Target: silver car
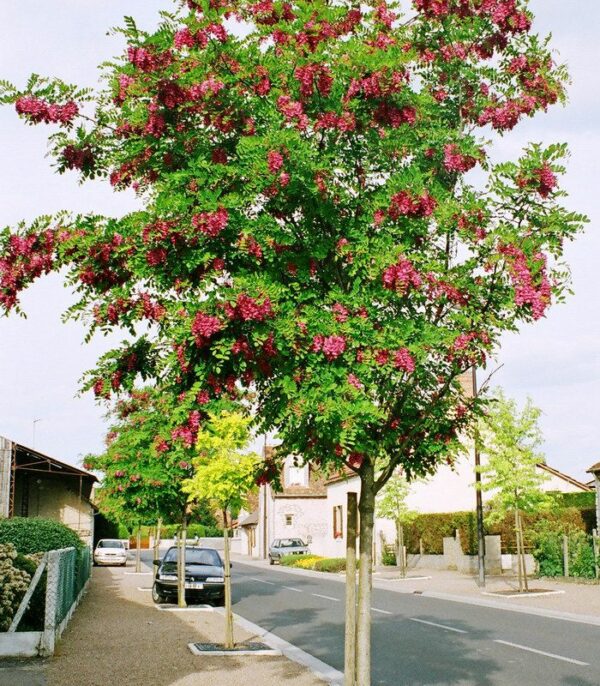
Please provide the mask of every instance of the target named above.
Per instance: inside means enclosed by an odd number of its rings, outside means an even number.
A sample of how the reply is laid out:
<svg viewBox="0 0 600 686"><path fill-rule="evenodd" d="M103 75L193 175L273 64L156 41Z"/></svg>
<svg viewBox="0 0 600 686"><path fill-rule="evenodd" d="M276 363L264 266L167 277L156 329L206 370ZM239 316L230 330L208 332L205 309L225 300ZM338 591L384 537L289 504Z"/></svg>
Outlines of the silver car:
<svg viewBox="0 0 600 686"><path fill-rule="evenodd" d="M269 549L269 563L272 565L284 555L294 555L309 554L309 547L299 538L280 538L273 541Z"/></svg>

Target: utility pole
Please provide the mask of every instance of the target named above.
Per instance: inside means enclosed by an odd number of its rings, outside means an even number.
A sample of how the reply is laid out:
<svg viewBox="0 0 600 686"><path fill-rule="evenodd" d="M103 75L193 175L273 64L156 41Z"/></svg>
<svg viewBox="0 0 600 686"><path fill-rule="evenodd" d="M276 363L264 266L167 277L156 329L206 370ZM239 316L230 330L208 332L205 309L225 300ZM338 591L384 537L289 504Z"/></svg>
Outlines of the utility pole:
<svg viewBox="0 0 600 686"><path fill-rule="evenodd" d="M481 483L480 462L479 439L479 433L476 428L474 442L475 475L476 497L476 514L477 528L478 550L478 586L485 589L485 544L483 520L483 512ZM477 398L478 391L477 387L476 370L475 365L472 368L472 386L473 398Z"/></svg>
<svg viewBox="0 0 600 686"><path fill-rule="evenodd" d="M36 428L36 424L42 420L39 417L38 419L34 419L32 423L32 448L35 449Z"/></svg>

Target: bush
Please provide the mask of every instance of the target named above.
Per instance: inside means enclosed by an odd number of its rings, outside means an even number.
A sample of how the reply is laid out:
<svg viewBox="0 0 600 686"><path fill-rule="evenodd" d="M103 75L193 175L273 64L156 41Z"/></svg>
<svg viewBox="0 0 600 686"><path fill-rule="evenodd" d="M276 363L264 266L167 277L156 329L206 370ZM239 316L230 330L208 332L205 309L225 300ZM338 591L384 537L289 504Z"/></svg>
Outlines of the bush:
<svg viewBox="0 0 600 686"><path fill-rule="evenodd" d="M563 531L553 529L551 523L546 522L539 526L535 534L535 547L533 553L538 562L540 575L550 577L563 576L564 572L563 541ZM595 569L592 538L583 531L579 530L571 530L568 534L569 577L595 579Z"/></svg>
<svg viewBox="0 0 600 686"><path fill-rule="evenodd" d="M0 544L12 543L20 554L27 554L47 551L70 547L74 547L79 550L83 548L84 544L74 531L62 523L47 519L39 518L22 518L16 517L14 518L0 520Z"/></svg>
<svg viewBox="0 0 600 686"><path fill-rule="evenodd" d="M18 554L15 546L11 543L0 544L0 631L7 631L18 608L21 601L29 586L31 578L30 574L26 571L15 566L15 561Z"/></svg>
<svg viewBox="0 0 600 686"><path fill-rule="evenodd" d="M312 565L313 562L317 560L322 558L313 554L295 555L283 555L279 561L281 565L295 567L302 566L305 568L312 568L312 566L304 566L308 564Z"/></svg>
<svg viewBox="0 0 600 686"><path fill-rule="evenodd" d="M346 558L325 558L315 561L313 569L316 571L335 573L345 571L346 567Z"/></svg>
<svg viewBox="0 0 600 686"><path fill-rule="evenodd" d="M554 492L551 493L560 508L574 507L582 510L593 509L595 508L595 494L594 490L589 492L562 493Z"/></svg>
<svg viewBox="0 0 600 686"><path fill-rule="evenodd" d="M382 564L385 566L396 566L396 554L392 551L388 550L384 550L382 554Z"/></svg>

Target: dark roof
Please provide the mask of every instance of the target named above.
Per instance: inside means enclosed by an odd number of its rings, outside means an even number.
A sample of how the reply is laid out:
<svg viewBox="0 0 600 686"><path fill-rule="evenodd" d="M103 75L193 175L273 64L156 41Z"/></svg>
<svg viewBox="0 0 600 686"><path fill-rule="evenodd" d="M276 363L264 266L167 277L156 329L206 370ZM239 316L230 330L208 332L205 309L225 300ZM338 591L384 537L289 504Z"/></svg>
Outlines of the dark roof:
<svg viewBox="0 0 600 686"><path fill-rule="evenodd" d="M583 491L591 491L592 489L584 483L581 482L568 475L563 473L556 469L550 466L545 463L539 463L536 465L549 473L554 475L579 488Z"/></svg>
<svg viewBox="0 0 600 686"><path fill-rule="evenodd" d="M257 525L258 523L258 514L259 516L258 510L256 510L246 517L243 521L238 524L243 527Z"/></svg>
<svg viewBox="0 0 600 686"><path fill-rule="evenodd" d="M595 474L600 473L600 462L598 462L590 467L587 471L587 473L591 473Z"/></svg>
<svg viewBox="0 0 600 686"><path fill-rule="evenodd" d="M94 474L44 454L32 448L13 442L16 469L23 471L35 472L58 475L71 476L80 476L88 479L92 483L99 480Z"/></svg>

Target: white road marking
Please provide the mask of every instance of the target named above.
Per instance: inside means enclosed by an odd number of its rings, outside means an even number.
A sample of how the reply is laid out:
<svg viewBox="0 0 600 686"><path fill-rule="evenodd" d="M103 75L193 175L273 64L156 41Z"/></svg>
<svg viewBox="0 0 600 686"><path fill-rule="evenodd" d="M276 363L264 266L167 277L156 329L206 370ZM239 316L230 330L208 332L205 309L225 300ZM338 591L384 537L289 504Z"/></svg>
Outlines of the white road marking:
<svg viewBox="0 0 600 686"><path fill-rule="evenodd" d="M371 610L374 612L378 612L384 614L390 615L393 614L392 612L385 610L372 607Z"/></svg>
<svg viewBox="0 0 600 686"><path fill-rule="evenodd" d="M504 645L541 655L581 666L589 666L589 663L547 652L503 640L495 639L494 642Z"/></svg>
<svg viewBox="0 0 600 686"><path fill-rule="evenodd" d="M468 633L467 631L445 625L429 621L416 618L408 618L412 621L418 622L424 624L436 627L455 632L464 634Z"/></svg>
<svg viewBox="0 0 600 686"><path fill-rule="evenodd" d="M292 591L300 593L304 592L302 590L297 588L286 586L282 586L282 588Z"/></svg>
<svg viewBox="0 0 600 686"><path fill-rule="evenodd" d="M257 578L251 578L251 580L266 584L271 585L277 585L273 582L272 582Z"/></svg>
<svg viewBox="0 0 600 686"><path fill-rule="evenodd" d="M318 593L312 593L313 596L328 600L339 602L341 600L340 599L326 595L316 594Z"/></svg>

